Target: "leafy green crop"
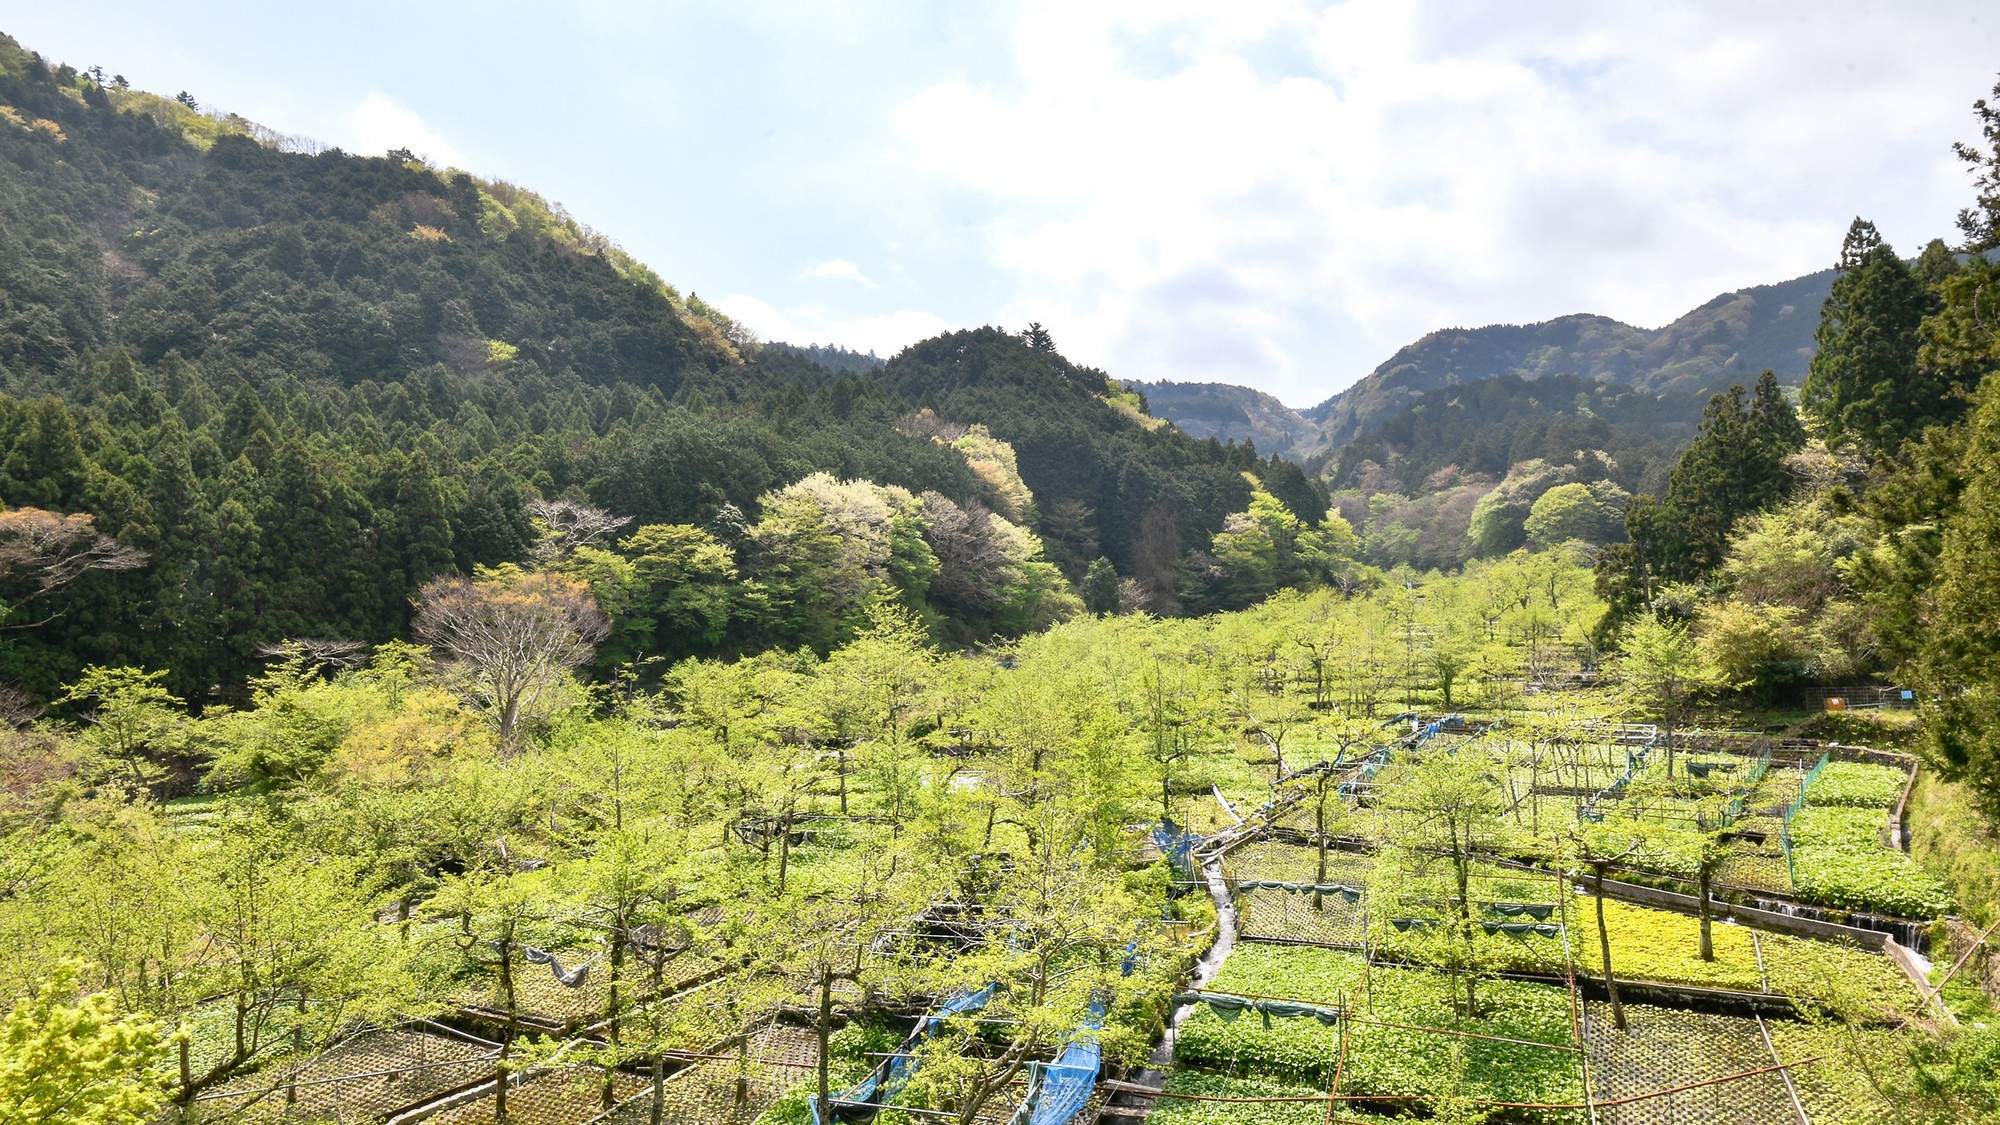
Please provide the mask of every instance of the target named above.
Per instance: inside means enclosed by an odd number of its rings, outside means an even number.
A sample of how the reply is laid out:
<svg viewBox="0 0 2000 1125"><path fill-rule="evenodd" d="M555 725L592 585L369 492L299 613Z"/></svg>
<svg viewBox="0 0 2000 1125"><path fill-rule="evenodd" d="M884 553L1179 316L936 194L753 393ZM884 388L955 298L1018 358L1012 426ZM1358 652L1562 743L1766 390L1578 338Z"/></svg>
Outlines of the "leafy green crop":
<svg viewBox="0 0 2000 1125"><path fill-rule="evenodd" d="M1715 961L1703 961L1699 956L1699 919L1685 915L1613 901L1605 902L1605 920L1611 943L1613 968L1620 978L1756 992L1763 990L1756 949L1749 929L1717 922L1710 927ZM1579 967L1596 977L1602 974L1602 960L1597 939L1593 900L1585 899L1579 907Z"/></svg>
<svg viewBox="0 0 2000 1125"><path fill-rule="evenodd" d="M1236 946L1209 987L1214 990L1294 999L1332 1006L1359 989L1369 970L1361 956L1305 947L1244 944Z"/></svg>
<svg viewBox="0 0 2000 1125"><path fill-rule="evenodd" d="M1793 847L1836 847L1859 851L1879 850L1878 834L1884 822L1884 815L1880 810L1858 807L1806 807L1793 817L1789 830Z"/></svg>
<svg viewBox="0 0 2000 1125"><path fill-rule="evenodd" d="M1577 1055L1562 1048L1572 1041L1570 1002L1563 988L1486 979L1476 982L1479 1016L1469 1019L1454 1011L1452 979L1440 972L1365 967L1357 955L1304 948L1250 946L1233 953L1212 988L1327 1002L1351 995L1357 1020L1351 1027L1342 1077L1342 1091L1390 1096L1429 1096L1452 1091L1497 1101L1580 1101L1582 1089ZM1228 1022L1202 1007L1183 1024L1176 1043L1179 1062L1310 1083L1329 1082L1340 1053L1341 1031L1304 1019L1264 1019L1253 1011ZM1453 1029L1546 1044L1550 1047L1457 1038L1433 1029Z"/></svg>
<svg viewBox="0 0 2000 1125"><path fill-rule="evenodd" d="M1808 807L1794 816L1790 826L1795 893L1803 900L1843 909L1886 913L1911 918L1932 918L1950 909L1954 901L1950 889L1905 854L1882 847L1877 837L1883 817L1878 809Z"/></svg>
<svg viewBox="0 0 2000 1125"><path fill-rule="evenodd" d="M1326 1112L1321 1102L1275 1103L1241 1103L1207 1102L1161 1098L1148 1120L1156 1125L1320 1125ZM1170 1075L1165 1087L1166 1092L1237 1098L1303 1096L1312 1097L1324 1095L1324 1088L1261 1078L1236 1078L1179 1068Z"/></svg>
<svg viewBox="0 0 2000 1125"><path fill-rule="evenodd" d="M1806 800L1813 806L1838 806L1881 809L1893 806L1900 798L1907 776L1906 772L1888 766L1851 762L1829 762L1806 793Z"/></svg>
<svg viewBox="0 0 2000 1125"><path fill-rule="evenodd" d="M1864 851L1838 847L1794 847L1797 895L1802 899L1838 908L1885 913L1908 918L1934 918L1951 909L1955 901L1948 887L1902 853L1883 849Z"/></svg>

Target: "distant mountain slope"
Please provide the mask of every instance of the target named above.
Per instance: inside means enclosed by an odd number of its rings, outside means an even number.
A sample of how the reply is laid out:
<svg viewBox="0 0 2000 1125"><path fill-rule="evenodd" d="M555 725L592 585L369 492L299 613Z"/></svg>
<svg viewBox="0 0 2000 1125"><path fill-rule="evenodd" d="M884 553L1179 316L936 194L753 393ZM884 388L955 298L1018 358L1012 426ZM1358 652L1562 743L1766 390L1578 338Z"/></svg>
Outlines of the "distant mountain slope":
<svg viewBox="0 0 2000 1125"><path fill-rule="evenodd" d="M833 345L810 344L802 346L784 342L771 342L764 345L766 350L786 352L797 355L830 371L859 374L878 370L888 361L870 352L866 354Z"/></svg>
<svg viewBox="0 0 2000 1125"><path fill-rule="evenodd" d="M1635 387L1658 394L1693 392L1704 398L1741 374L1753 376L1769 367L1786 386L1801 384L1814 349L1814 333L1836 271L1829 269L1783 282L1722 294L1652 334Z"/></svg>
<svg viewBox="0 0 2000 1125"><path fill-rule="evenodd" d="M1508 373L1532 380L1561 373L1633 383L1634 369L1648 342L1645 332L1602 316L1573 315L1534 325L1494 325L1474 329L1454 328L1435 331L1399 351L1350 388L1303 413L1322 427L1322 443L1337 448L1399 413L1426 392Z"/></svg>
<svg viewBox="0 0 2000 1125"><path fill-rule="evenodd" d="M1319 451L1323 444L1320 425L1270 395L1252 388L1220 383L1139 382L1127 380L1125 385L1144 394L1152 415L1171 419L1179 429L1196 438L1226 440L1252 440L1260 452L1275 452L1301 461Z"/></svg>
<svg viewBox="0 0 2000 1125"><path fill-rule="evenodd" d="M1224 384L1142 384L1153 412L1194 436L1256 441L1258 449L1302 461L1340 448L1401 414L1427 392L1507 374L1532 381L1560 374L1623 384L1636 391L1699 407L1709 394L1770 367L1790 387L1803 382L1820 310L1835 273L1827 270L1783 282L1721 294L1657 330L1640 329L1600 315L1574 314L1535 324L1442 329L1402 348L1357 383L1310 409L1297 412L1258 391Z"/></svg>
<svg viewBox="0 0 2000 1125"><path fill-rule="evenodd" d="M1642 330L1602 316L1579 314L1531 325L1502 325L1437 331L1402 349L1354 385L1303 414L1321 425L1326 446L1335 448L1382 423L1426 391L1507 373L1531 379L1562 373L1625 383L1640 391L1699 400L1734 379L1752 377L1768 366L1789 386L1803 382L1821 304L1827 297L1835 271L1831 269L1784 282L1722 294L1656 331Z"/></svg>

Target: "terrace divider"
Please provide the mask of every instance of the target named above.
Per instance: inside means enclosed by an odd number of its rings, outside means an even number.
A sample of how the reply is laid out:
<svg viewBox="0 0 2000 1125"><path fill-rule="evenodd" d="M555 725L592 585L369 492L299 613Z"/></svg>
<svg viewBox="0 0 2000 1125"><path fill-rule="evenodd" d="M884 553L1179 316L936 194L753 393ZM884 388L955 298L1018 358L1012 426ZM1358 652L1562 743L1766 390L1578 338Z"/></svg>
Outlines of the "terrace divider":
<svg viewBox="0 0 2000 1125"><path fill-rule="evenodd" d="M1879 953L1893 937L1885 931L1853 926L1735 904L1721 898L1712 898L1711 915L1770 931L1814 939L1850 942ZM1699 913L1699 901L1696 896L1619 880L1605 879L1603 886L1607 898L1693 915Z"/></svg>

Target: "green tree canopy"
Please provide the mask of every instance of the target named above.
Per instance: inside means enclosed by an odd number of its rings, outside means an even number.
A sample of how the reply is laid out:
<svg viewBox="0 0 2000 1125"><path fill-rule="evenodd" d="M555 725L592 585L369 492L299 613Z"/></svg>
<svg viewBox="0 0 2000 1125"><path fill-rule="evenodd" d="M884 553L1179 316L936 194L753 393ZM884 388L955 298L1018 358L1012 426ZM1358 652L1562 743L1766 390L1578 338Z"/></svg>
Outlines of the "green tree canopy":
<svg viewBox="0 0 2000 1125"><path fill-rule="evenodd" d="M1597 497L1588 485L1572 482L1551 489L1536 500L1524 522L1527 539L1536 546L1546 548L1573 540L1579 540L1589 543L1603 543L1616 536L1620 530L1620 513Z"/></svg>
<svg viewBox="0 0 2000 1125"><path fill-rule="evenodd" d="M1979 794L1990 812L2000 816L2000 635L1992 624L2000 619L2000 554L1991 546L2000 539L2000 381L1989 379L1977 396L1962 457L1966 483L1955 513L1948 517L1930 588L1931 607L1922 617L1914 669L1923 689L1927 756L1945 778L1965 781Z"/></svg>
<svg viewBox="0 0 2000 1125"><path fill-rule="evenodd" d="M117 1013L114 995L104 991L75 998L85 968L79 961L58 962L50 979L32 994L18 1000L0 1020L0 1121L10 1125L135 1125L152 1120L166 1099L163 1084L153 1070L165 1057L159 1025L141 1015Z"/></svg>
<svg viewBox="0 0 2000 1125"><path fill-rule="evenodd" d="M1872 223L1857 218L1850 228L1840 254L1839 274L1824 305L1815 338L1817 347L1802 392L1801 403L1831 444L1851 441L1873 457L1890 454L1926 426L1950 421L1959 410L1949 385L1919 364L1919 326L1937 302L1911 269L1880 236Z"/></svg>

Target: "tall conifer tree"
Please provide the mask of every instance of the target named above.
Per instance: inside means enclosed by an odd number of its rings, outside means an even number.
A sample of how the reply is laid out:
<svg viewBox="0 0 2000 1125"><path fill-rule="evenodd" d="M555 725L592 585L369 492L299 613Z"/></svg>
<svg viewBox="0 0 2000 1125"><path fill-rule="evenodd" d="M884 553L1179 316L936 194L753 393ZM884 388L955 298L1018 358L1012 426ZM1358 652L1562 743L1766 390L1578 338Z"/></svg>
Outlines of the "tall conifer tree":
<svg viewBox="0 0 2000 1125"><path fill-rule="evenodd" d="M1802 393L1801 403L1822 429L1830 445L1849 441L1871 456L1890 456L1926 426L1948 422L1959 412L1950 384L1918 364L1919 326L1936 301L1911 269L1880 236L1873 224L1857 217L1849 229L1839 260L1840 273L1824 305L1815 338L1817 348Z"/></svg>

